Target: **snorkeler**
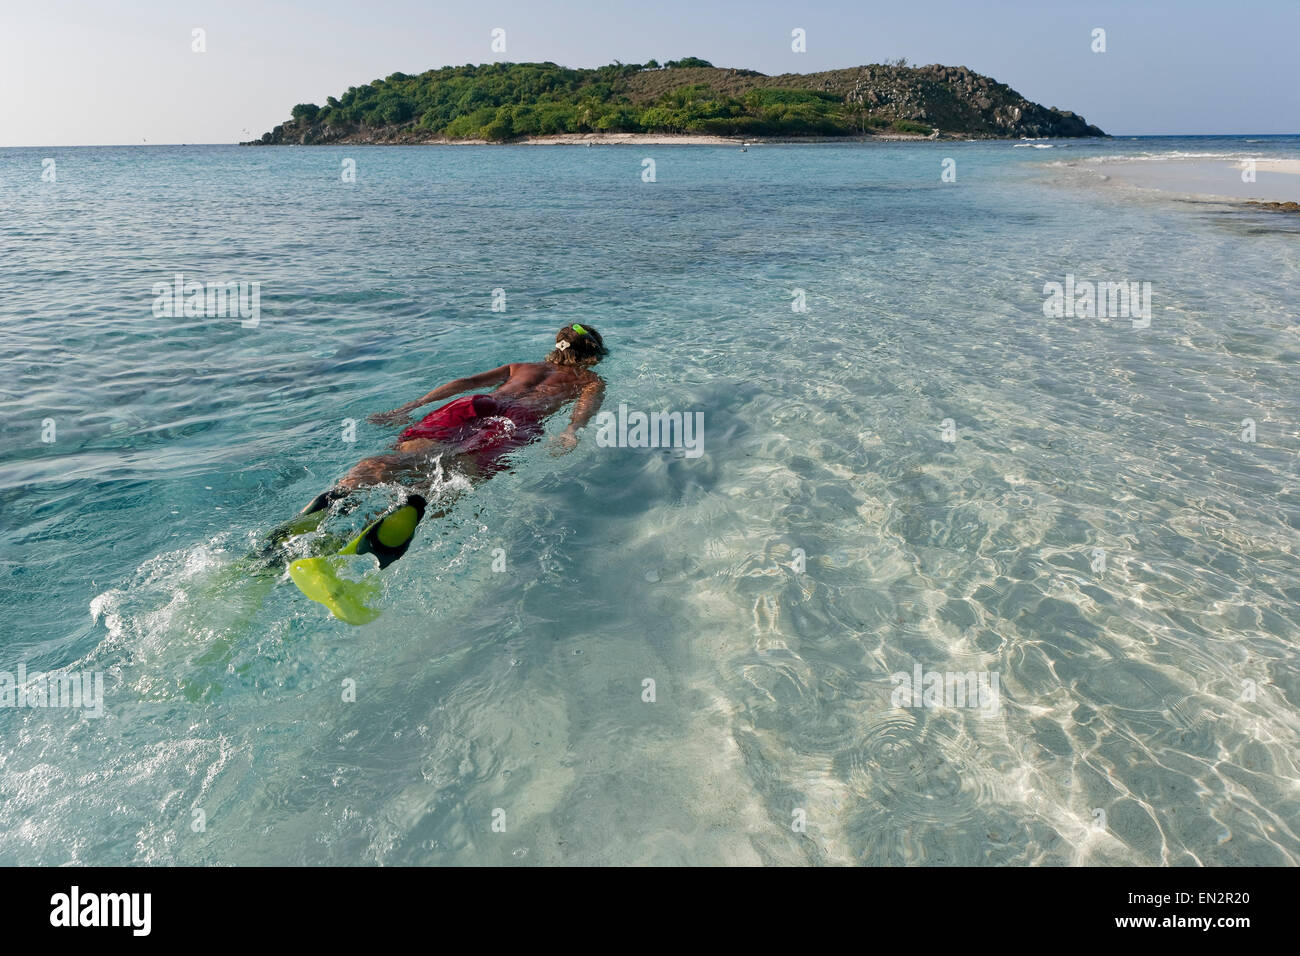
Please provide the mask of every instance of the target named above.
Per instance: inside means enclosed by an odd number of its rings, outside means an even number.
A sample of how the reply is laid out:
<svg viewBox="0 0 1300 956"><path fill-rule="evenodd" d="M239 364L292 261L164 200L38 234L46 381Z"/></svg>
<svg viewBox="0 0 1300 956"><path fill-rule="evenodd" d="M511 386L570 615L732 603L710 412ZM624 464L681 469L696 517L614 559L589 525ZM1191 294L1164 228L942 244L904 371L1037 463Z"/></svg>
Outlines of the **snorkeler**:
<svg viewBox="0 0 1300 956"><path fill-rule="evenodd" d="M514 363L448 382L416 400L392 410L370 416L369 421L380 424L408 424L411 410L465 392L496 386L490 392L459 397L439 407L400 434L391 454L376 455L358 462L332 489L317 496L285 530L297 532L302 528L301 517L322 512L357 489L397 479L426 476L435 462L456 468L471 478L486 478L505 467L504 455L543 436L543 421L571 400L575 403L568 426L554 440L556 455L568 452L578 444L578 432L599 410L604 394L604 381L590 369L608 353L599 332L593 327L574 324L559 329L553 349L542 362ZM407 501L415 501L421 518L425 501L413 494Z"/></svg>
<svg viewBox="0 0 1300 956"><path fill-rule="evenodd" d="M276 530L261 554L270 563L285 540L315 530L336 502L342 512L356 505L346 500L357 489L399 479L415 479L411 484L431 483L439 466L451 467L471 478L486 478L504 468L506 453L540 439L545 419L573 401L569 425L555 438L555 454L563 454L577 446L579 432L600 409L605 382L590 369L608 354L598 330L573 323L558 331L554 348L541 363L514 363L448 382L416 400L393 410L369 416L372 423L407 424L412 410L465 392L492 387L492 392L469 395L445 403L402 432L390 453L360 460L335 487L313 499L299 515ZM379 588L374 582L348 580L341 576L351 555L373 555L383 569L406 553L428 504L420 494L411 492L340 550L331 555L299 558L288 565L289 575L302 592L349 624L363 624L379 616L373 605ZM437 516L446 514L446 501Z"/></svg>
<svg viewBox="0 0 1300 956"><path fill-rule="evenodd" d="M554 348L542 362L514 363L448 383L397 409L370 416L369 421L380 424L406 424L413 409L463 392L495 386L491 393L465 396L441 406L401 433L395 447L396 455L377 456L358 463L339 484L348 489L381 481L394 472L416 470L437 453L458 461L473 474L485 476L503 468L500 459L506 452L536 440L542 433L544 420L571 400L575 402L569 425L556 438L557 454L571 450L578 443L578 432L597 412L603 399L604 383L591 369L608 353L597 329L576 324L559 329Z"/></svg>

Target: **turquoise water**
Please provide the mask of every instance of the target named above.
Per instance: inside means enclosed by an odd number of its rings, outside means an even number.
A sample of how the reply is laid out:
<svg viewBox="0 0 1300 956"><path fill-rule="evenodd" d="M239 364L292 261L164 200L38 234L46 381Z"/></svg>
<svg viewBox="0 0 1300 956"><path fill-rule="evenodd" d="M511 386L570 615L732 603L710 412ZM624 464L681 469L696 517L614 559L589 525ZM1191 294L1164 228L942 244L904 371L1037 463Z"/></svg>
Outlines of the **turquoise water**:
<svg viewBox="0 0 1300 956"><path fill-rule="evenodd" d="M1299 860L1300 443L1300 224L1292 217L1127 190L1071 164L1096 155L1300 157L1300 138L1040 143L943 143L751 147L104 148L0 150L0 670L103 672L104 718L64 710L0 708L0 863L1296 864ZM258 538L394 435L363 420L462 374L543 355L561 324L595 324L610 344L608 404L705 414L704 453L598 446L591 434L567 457L536 444L421 530L408 556L384 572L383 616L361 629L340 624L291 587L241 579L236 563ZM1067 277L1153 283L1151 326L1043 316L1043 283ZM153 283L186 278L261 282L260 320L154 317ZM893 707L891 675L915 668L998 675L999 709ZM957 182L939 181L944 157L956 159ZM356 159L356 182L340 181L342 159ZM656 160L656 183L641 181L643 157ZM40 180L45 157L56 159L57 182Z"/></svg>

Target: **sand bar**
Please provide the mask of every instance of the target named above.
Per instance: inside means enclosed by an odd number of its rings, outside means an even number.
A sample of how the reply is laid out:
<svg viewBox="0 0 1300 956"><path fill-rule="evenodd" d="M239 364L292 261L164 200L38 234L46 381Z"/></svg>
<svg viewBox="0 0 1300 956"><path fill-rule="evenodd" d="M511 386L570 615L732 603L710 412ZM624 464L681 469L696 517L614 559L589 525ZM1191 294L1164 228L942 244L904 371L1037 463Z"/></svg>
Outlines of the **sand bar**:
<svg viewBox="0 0 1300 956"><path fill-rule="evenodd" d="M1253 182L1249 176L1248 159L1153 159L1105 160L1078 164L1119 182L1141 188L1189 196L1272 202L1300 202L1300 160L1284 159L1254 159Z"/></svg>

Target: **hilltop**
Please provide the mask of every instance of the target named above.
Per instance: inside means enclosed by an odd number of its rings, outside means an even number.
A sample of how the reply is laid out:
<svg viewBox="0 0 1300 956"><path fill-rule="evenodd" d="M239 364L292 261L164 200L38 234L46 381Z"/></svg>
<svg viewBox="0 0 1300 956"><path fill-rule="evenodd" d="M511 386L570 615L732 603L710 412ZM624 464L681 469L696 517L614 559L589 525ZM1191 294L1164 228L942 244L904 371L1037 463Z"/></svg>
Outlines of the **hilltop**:
<svg viewBox="0 0 1300 956"><path fill-rule="evenodd" d="M1032 103L1008 86L963 67L907 66L904 61L807 74L765 75L751 70L718 68L695 57L663 64L613 64L595 69L569 69L553 63L498 63L441 68L413 76L399 73L326 99L326 105L302 104L292 107L291 118L249 145L356 143L412 143L466 140L500 142L568 134L649 134L760 137L826 137L892 134L977 138L1076 137L1107 135L1076 114Z"/></svg>

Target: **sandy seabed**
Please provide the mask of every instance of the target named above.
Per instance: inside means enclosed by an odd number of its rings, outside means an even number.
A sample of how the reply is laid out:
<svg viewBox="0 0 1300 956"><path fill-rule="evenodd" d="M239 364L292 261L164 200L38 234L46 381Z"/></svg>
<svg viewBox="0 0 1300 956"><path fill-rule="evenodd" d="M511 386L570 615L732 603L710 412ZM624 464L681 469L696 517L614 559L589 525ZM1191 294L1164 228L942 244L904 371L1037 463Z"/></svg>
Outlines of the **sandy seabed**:
<svg viewBox="0 0 1300 956"><path fill-rule="evenodd" d="M1205 198L1272 203L1300 202L1300 160L1288 159L1192 158L1184 159L1152 159L1109 160L1080 164L1100 175L1124 184L1145 189ZM1252 161L1254 174L1252 178L1244 178Z"/></svg>

